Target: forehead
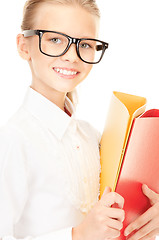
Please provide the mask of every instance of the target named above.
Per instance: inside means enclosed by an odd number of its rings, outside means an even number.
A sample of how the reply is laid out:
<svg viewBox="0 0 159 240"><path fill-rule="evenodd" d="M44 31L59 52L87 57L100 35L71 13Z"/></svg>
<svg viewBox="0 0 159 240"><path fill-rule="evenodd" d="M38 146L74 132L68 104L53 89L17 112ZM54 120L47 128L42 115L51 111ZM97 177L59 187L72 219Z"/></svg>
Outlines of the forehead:
<svg viewBox="0 0 159 240"><path fill-rule="evenodd" d="M48 3L45 3L40 5L36 12L35 18L34 21L34 29L52 30L61 32L71 36L78 37L89 37L93 38L97 37L98 32L99 18L96 16L90 13L86 10L78 6L74 6L60 5Z"/></svg>

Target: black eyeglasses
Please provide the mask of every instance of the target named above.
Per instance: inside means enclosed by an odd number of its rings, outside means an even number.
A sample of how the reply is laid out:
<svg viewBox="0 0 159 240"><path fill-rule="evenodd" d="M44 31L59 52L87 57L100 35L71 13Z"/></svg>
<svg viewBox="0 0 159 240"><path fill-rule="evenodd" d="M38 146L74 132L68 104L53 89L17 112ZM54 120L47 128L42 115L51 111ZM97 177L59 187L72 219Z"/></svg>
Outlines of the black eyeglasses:
<svg viewBox="0 0 159 240"><path fill-rule="evenodd" d="M84 62L90 64L95 64L100 62L103 56L105 51L108 47L108 43L96 39L86 38L73 38L65 34L58 32L54 31L40 30L24 30L23 33L24 37L29 37L34 35L38 35L39 37L39 48L41 52L42 53L48 56L53 57L59 57L63 55L67 52L71 45L72 44L76 44L76 51L79 58Z"/></svg>

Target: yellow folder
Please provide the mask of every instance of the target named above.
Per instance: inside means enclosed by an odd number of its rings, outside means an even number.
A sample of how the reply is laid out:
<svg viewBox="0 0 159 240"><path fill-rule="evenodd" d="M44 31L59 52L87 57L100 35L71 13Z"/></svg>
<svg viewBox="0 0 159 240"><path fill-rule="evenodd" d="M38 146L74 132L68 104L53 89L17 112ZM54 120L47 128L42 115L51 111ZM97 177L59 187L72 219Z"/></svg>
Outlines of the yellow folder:
<svg viewBox="0 0 159 240"><path fill-rule="evenodd" d="M111 187L112 191L115 191L116 186L121 167L124 154L132 123L134 118L138 117L145 112L146 106L146 98L142 97L114 91L111 100L107 118L102 136L100 146L101 144L100 151L101 165L100 188L100 197L101 197L106 186Z"/></svg>

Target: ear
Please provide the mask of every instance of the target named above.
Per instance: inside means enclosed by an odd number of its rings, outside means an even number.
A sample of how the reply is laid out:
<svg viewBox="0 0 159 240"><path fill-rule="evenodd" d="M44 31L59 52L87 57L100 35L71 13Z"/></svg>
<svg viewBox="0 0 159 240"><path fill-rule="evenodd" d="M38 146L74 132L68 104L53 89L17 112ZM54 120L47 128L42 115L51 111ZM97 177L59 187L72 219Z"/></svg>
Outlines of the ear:
<svg viewBox="0 0 159 240"><path fill-rule="evenodd" d="M19 54L24 60L28 60L29 62L30 58L29 49L28 43L28 40L24 38L25 37L21 34L18 34L16 38L17 48Z"/></svg>

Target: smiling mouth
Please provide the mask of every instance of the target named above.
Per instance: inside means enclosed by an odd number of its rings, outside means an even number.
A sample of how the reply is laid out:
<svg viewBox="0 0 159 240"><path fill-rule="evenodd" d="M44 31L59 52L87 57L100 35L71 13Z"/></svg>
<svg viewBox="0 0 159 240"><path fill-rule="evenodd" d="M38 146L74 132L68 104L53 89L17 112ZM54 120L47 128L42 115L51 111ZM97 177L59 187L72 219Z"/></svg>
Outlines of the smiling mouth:
<svg viewBox="0 0 159 240"><path fill-rule="evenodd" d="M59 73L66 76L75 76L80 72L78 72L75 70L63 68L57 68L55 67L53 68L55 72Z"/></svg>

